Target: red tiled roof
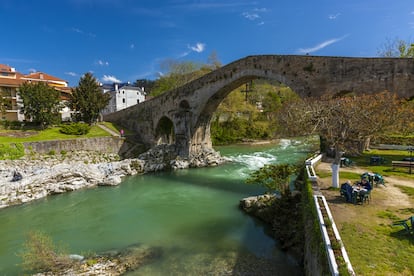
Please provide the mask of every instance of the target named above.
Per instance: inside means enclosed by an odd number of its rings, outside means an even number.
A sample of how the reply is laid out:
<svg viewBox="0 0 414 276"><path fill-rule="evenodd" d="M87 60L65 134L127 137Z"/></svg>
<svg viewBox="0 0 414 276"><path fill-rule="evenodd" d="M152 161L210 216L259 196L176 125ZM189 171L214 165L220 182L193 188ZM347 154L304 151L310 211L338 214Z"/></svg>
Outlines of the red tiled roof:
<svg viewBox="0 0 414 276"><path fill-rule="evenodd" d="M67 83L68 82L64 80L50 75L42 72L35 72L24 76L23 78L26 79L37 80L56 81L63 82Z"/></svg>
<svg viewBox="0 0 414 276"><path fill-rule="evenodd" d="M3 64L0 64L0 70L3 71L11 71L11 67L8 66Z"/></svg>
<svg viewBox="0 0 414 276"><path fill-rule="evenodd" d="M0 86L9 86L16 87L20 86L23 82L18 76L16 79L8 78L0 78Z"/></svg>

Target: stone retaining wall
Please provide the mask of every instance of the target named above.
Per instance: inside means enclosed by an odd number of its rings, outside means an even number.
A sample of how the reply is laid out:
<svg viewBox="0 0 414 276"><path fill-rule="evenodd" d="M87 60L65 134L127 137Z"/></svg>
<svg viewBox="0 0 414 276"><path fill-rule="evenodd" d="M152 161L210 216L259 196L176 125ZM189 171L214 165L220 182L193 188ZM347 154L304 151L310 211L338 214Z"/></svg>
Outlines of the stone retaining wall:
<svg viewBox="0 0 414 276"><path fill-rule="evenodd" d="M63 151L69 152L70 151L91 151L102 153L112 153L119 154L126 151L125 147L127 146L124 138L116 137L98 137L94 138L82 138L63 140L56 140L36 142L29 142L23 143L26 153L34 152L42 154L47 154L53 151L56 153L60 153Z"/></svg>

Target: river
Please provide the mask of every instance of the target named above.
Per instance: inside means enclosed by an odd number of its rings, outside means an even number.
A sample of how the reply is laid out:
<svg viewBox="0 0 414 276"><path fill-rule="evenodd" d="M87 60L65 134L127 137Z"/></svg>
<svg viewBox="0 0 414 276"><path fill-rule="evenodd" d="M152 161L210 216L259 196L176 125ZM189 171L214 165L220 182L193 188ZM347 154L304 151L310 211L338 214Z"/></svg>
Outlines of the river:
<svg viewBox="0 0 414 276"><path fill-rule="evenodd" d="M88 189L46 198L27 204L0 210L0 275L17 275L23 273L18 265L21 261L17 255L28 232L34 230L43 231L52 237L55 242L62 242L67 245L71 253L82 254L89 251L98 252L123 248L133 244L143 244L160 248L162 253L160 257L128 275L228 275L228 271L244 271L262 268L264 272L274 275L301 275L301 269L293 258L278 248L278 244L267 234L268 230L264 224L245 214L238 208L239 199L263 193L263 188L253 185L243 183L249 173L268 163L293 162L304 159L310 148L309 144L301 140L281 140L276 144L224 146L216 149L233 161L219 167L192 169L135 176L127 178L118 187L103 187Z"/></svg>

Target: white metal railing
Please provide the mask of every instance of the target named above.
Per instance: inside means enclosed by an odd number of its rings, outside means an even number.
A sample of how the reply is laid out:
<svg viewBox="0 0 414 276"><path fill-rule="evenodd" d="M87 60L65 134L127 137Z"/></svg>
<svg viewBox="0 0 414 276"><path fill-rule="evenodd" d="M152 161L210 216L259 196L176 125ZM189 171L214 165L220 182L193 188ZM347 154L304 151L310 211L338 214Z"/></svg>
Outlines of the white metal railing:
<svg viewBox="0 0 414 276"><path fill-rule="evenodd" d="M325 245L325 248L327 253L329 265L331 272L331 274L336 276L339 275L338 267L332 247L332 244L327 231L327 226L326 226L318 199L321 198L328 217L327 219L329 220L334 233L336 241L340 244L341 248L340 248L344 261L347 265L347 269L350 275L355 275L354 271L345 248L343 244L338 230L335 223L331 212L324 196L322 195L314 195L314 200L317 211L319 224ZM310 158L305 161L306 169L308 177L311 181L317 181L317 175L314 169L314 165L322 159L322 155L318 154Z"/></svg>
<svg viewBox="0 0 414 276"><path fill-rule="evenodd" d="M313 166L322 159L322 155L320 154L319 154L315 156L310 158L305 161L306 169L308 177L311 181L315 181L317 180L317 176L316 174Z"/></svg>
<svg viewBox="0 0 414 276"><path fill-rule="evenodd" d="M339 275L338 265L332 247L332 241L331 241L327 231L327 225L322 213L318 198L321 198L328 217L327 219L329 220L335 236L336 241L340 244L340 248L343 259L347 266L347 269L350 275L355 275L355 273L352 266L345 248L343 244L335 223L334 221L328 205L324 196L322 195L314 195L314 199L315 205L317 209L318 219L320 228L323 238L325 244L325 248L327 253L329 265L331 272L331 274L335 276Z"/></svg>

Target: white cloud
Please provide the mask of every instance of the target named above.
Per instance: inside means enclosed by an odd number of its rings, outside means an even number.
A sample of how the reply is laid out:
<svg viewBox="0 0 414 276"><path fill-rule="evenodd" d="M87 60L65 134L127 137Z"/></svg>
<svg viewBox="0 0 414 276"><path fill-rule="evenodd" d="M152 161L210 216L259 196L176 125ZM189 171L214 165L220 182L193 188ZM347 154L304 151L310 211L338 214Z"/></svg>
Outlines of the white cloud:
<svg viewBox="0 0 414 276"><path fill-rule="evenodd" d="M247 12L243 12L242 15L244 17L247 19L252 21L257 19L261 17L256 13Z"/></svg>
<svg viewBox="0 0 414 276"><path fill-rule="evenodd" d="M269 11L268 10L267 8L254 8L252 12L248 12L248 11L242 13L242 16L246 19L251 20L249 21L254 21L260 19L261 19L260 13L264 13ZM264 25L264 21L260 21L257 25Z"/></svg>
<svg viewBox="0 0 414 276"><path fill-rule="evenodd" d="M203 52L205 50L205 46L207 46L203 43L197 42L199 43L195 43L197 44L193 46L189 45L188 48L191 49L191 50L196 52L199 53Z"/></svg>
<svg viewBox="0 0 414 276"><path fill-rule="evenodd" d="M339 13L335 14L332 14L328 16L328 19L333 20L337 19L341 14Z"/></svg>
<svg viewBox="0 0 414 276"><path fill-rule="evenodd" d="M33 73L37 72L37 70L33 68L29 68L29 70L27 70L31 73Z"/></svg>
<svg viewBox="0 0 414 276"><path fill-rule="evenodd" d="M118 79L114 76L110 75L105 75L102 77L102 81L105 82L120 83L121 83L121 80Z"/></svg>
<svg viewBox="0 0 414 276"><path fill-rule="evenodd" d="M210 1L212 2L206 1L194 1L197 2L204 2L202 3L197 3L189 4L187 3L178 5L177 7L191 9L218 9L235 8L244 6L248 6L251 4L249 3L238 2L232 3L225 3L225 1L216 1L218 2Z"/></svg>
<svg viewBox="0 0 414 276"><path fill-rule="evenodd" d="M255 8L254 11L257 12L266 12L269 10L266 8Z"/></svg>
<svg viewBox="0 0 414 276"><path fill-rule="evenodd" d="M65 72L65 74L73 77L77 76L78 74L74 72Z"/></svg>
<svg viewBox="0 0 414 276"><path fill-rule="evenodd" d="M81 30L77 28L71 28L72 31L78 33L83 34L85 33Z"/></svg>
<svg viewBox="0 0 414 276"><path fill-rule="evenodd" d="M301 48L297 51L303 54L306 53L310 53L315 52L324 48L330 45L340 41L347 37L349 35L345 35L345 36L338 38L331 39L323 42L311 48Z"/></svg>
<svg viewBox="0 0 414 276"><path fill-rule="evenodd" d="M109 66L109 62L107 61L98 60L96 63L98 64L96 65L105 66Z"/></svg>
<svg viewBox="0 0 414 276"><path fill-rule="evenodd" d="M83 35L84 35L94 38L96 37L96 34L90 33L88 33L78 28L72 27L70 30L73 32Z"/></svg>

